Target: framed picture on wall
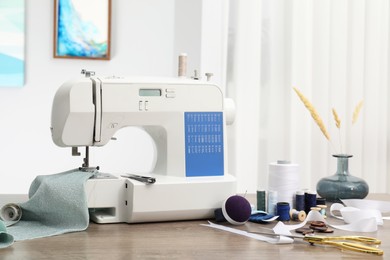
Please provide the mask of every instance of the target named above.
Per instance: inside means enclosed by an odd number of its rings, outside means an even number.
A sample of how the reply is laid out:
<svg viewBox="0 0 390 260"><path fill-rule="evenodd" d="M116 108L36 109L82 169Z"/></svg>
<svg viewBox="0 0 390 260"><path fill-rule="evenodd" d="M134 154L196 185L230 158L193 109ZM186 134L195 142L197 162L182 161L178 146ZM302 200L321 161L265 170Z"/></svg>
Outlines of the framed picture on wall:
<svg viewBox="0 0 390 260"><path fill-rule="evenodd" d="M110 60L110 36L111 14L111 0L55 0L54 11L54 51L53 56L56 58L70 58L85 59Z"/></svg>
<svg viewBox="0 0 390 260"><path fill-rule="evenodd" d="M24 85L25 59L25 0L0 0L0 87L21 87Z"/></svg>

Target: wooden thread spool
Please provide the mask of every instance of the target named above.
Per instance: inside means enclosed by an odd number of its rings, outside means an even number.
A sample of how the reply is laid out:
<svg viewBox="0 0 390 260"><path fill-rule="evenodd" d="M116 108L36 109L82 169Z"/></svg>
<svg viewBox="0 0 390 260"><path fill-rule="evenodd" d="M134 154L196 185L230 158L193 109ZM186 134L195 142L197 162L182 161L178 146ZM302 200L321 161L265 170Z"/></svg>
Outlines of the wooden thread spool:
<svg viewBox="0 0 390 260"><path fill-rule="evenodd" d="M306 214L304 210L298 211L295 209L291 209L290 212L290 216L291 220L303 222L306 218Z"/></svg>
<svg viewBox="0 0 390 260"><path fill-rule="evenodd" d="M317 205L317 207L321 209L319 211L321 215L325 218L326 218L326 212L327 206L325 205Z"/></svg>

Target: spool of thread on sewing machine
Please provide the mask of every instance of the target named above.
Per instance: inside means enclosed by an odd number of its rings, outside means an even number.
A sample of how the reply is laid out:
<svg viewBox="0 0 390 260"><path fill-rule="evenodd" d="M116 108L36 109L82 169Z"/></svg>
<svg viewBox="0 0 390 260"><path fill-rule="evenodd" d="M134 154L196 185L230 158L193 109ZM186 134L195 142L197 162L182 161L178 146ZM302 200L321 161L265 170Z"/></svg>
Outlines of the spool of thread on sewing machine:
<svg viewBox="0 0 390 260"><path fill-rule="evenodd" d="M316 207L317 203L316 202L316 198L317 196L316 192L310 191L306 191L305 194L305 211L307 215L310 211L312 207Z"/></svg>
<svg viewBox="0 0 390 260"><path fill-rule="evenodd" d="M264 211L266 211L266 191L264 190L260 190L262 191L257 191L257 210Z"/></svg>
<svg viewBox="0 0 390 260"><path fill-rule="evenodd" d="M305 209L305 196L304 191L298 191L296 192L295 201L295 209L298 211L304 211Z"/></svg>
<svg viewBox="0 0 390 260"><path fill-rule="evenodd" d="M186 53L182 53L179 55L178 64L178 77L183 78L185 78L187 73L187 55Z"/></svg>
<svg viewBox="0 0 390 260"><path fill-rule="evenodd" d="M281 221L289 221L290 219L290 207L288 202L278 202L276 208L277 214L279 217L278 219Z"/></svg>

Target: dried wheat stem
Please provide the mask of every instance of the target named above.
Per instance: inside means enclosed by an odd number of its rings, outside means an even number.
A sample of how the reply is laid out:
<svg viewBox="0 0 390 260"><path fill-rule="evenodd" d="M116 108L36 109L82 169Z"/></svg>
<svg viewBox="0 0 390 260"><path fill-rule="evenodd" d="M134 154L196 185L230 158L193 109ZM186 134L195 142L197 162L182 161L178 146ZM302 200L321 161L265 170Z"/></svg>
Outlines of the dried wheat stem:
<svg viewBox="0 0 390 260"><path fill-rule="evenodd" d="M353 124L357 121L360 111L363 105L363 100L359 102L355 108L354 113L353 111L352 124Z"/></svg>
<svg viewBox="0 0 390 260"><path fill-rule="evenodd" d="M312 104L310 102L299 90L294 87L293 89L297 94L303 103L310 113L312 117L317 124L323 134L327 140L330 140L330 137L322 120Z"/></svg>
<svg viewBox="0 0 390 260"><path fill-rule="evenodd" d="M335 109L333 108L332 110L335 122L337 128L340 129L341 121Z"/></svg>
<svg viewBox="0 0 390 260"><path fill-rule="evenodd" d="M336 127L338 128L339 136L340 151L342 154L342 150L341 133L341 129L340 131L341 125L341 121L335 109L333 108L332 107L332 111L335 122Z"/></svg>

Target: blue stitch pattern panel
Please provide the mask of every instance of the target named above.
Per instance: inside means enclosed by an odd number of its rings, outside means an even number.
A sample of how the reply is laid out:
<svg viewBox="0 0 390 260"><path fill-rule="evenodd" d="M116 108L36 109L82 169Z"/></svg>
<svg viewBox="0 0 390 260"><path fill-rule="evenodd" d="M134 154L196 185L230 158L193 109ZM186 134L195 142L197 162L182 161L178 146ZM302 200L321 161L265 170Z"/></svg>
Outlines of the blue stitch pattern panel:
<svg viewBox="0 0 390 260"><path fill-rule="evenodd" d="M224 154L223 131L223 116L222 112L184 112L185 120L186 172L186 177L209 176L220 176L224 175Z"/></svg>

